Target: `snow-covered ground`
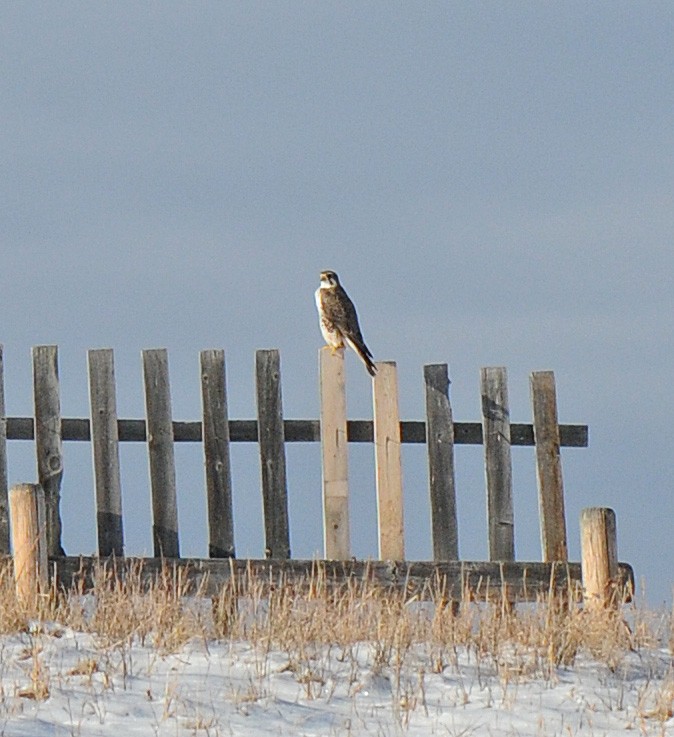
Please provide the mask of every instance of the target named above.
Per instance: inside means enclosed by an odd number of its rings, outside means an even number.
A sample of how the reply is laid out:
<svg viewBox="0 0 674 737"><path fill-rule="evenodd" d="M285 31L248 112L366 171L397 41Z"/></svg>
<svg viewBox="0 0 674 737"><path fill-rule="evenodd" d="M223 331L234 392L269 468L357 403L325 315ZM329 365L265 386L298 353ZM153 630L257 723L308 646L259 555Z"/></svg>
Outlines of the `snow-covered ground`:
<svg viewBox="0 0 674 737"><path fill-rule="evenodd" d="M612 668L582 655L570 667L551 667L546 674L528 661L525 652L499 663L458 648L450 662L436 661L427 648L415 645L398 667L390 653L381 653L376 643L357 643L345 649L323 646L299 655L238 642L191 640L176 653L162 654L149 644L121 642L103 644L93 636L54 625L44 629L0 637L0 735L45 737L67 735L131 737L150 735L276 735L299 736L396 735L464 737L487 735L570 737L577 735L674 735L674 675L672 655L664 648L628 653Z"/></svg>

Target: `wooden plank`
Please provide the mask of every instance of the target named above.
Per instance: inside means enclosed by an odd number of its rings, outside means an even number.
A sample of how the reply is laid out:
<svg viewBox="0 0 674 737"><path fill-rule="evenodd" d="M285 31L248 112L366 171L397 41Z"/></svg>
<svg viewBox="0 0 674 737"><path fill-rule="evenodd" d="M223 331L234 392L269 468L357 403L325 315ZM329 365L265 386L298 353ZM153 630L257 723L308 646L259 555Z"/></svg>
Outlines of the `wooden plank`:
<svg viewBox="0 0 674 737"><path fill-rule="evenodd" d="M348 462L345 372L344 350L333 352L328 348L322 348L318 350L319 362L320 416L322 468L324 542L324 555L326 559L344 560L350 557Z"/></svg>
<svg viewBox="0 0 674 737"><path fill-rule="evenodd" d="M37 346L32 348L35 421L35 439L38 479L45 496L47 535L47 549L50 556L65 555L61 543L62 526L60 512L60 501L63 464L58 366L58 348L54 345L49 346Z"/></svg>
<svg viewBox="0 0 674 737"><path fill-rule="evenodd" d="M617 607L623 601L624 591L620 585L617 551L616 513L610 508L586 508L582 510L580 523L581 531L582 576L585 605L591 608Z"/></svg>
<svg viewBox="0 0 674 737"><path fill-rule="evenodd" d="M7 422L4 389L4 352L2 343L0 345L0 555L10 553L10 536L9 513L7 450L6 444L7 438Z"/></svg>
<svg viewBox="0 0 674 737"><path fill-rule="evenodd" d="M428 447L429 477L433 546L434 561L458 560L458 531L456 507L455 475L454 464L454 440L452 411L449 394L448 364L424 365Z"/></svg>
<svg viewBox="0 0 674 737"><path fill-rule="evenodd" d="M536 449L536 461L542 555L544 561L567 560L568 554L560 448L555 379L552 371L532 372L530 379Z"/></svg>
<svg viewBox="0 0 674 737"><path fill-rule="evenodd" d="M553 592L580 596L581 564L556 562L483 562L455 561L438 563L401 561L237 560L197 559L164 560L132 558L102 561L96 558L68 557L53 562L60 587L81 586L86 590L90 589L96 576L106 571L115 571L120 578L131 572L140 572L145 581L180 580L202 596L217 595L236 575L241 592L249 585L260 596L259 584L276 587L289 583L299 592L302 586L311 588L312 582L320 581L330 586L377 586L405 593L406 599L425 598L437 601L460 600L466 595L475 600L501 600L504 594L512 601L534 601ZM619 563L618 579L624 589L633 590L634 572L629 564Z"/></svg>
<svg viewBox="0 0 674 737"><path fill-rule="evenodd" d="M320 420L296 420L284 420L285 442L320 442ZM454 445L483 445L482 422L454 422ZM62 418L62 439L69 441L87 441L91 440L89 420L82 418ZM140 419L118 419L119 442L146 442L145 420ZM257 420L229 420L230 442L258 442ZM584 425L563 425L559 426L561 447L588 447L588 427ZM7 439L12 440L34 440L34 427L33 418L19 417L8 417L7 422ZM347 420L347 442L373 443L373 424L371 420ZM174 442L202 442L201 422L173 421ZM401 423L401 443L426 444L426 421L402 421ZM511 446L534 446L534 425L511 423Z"/></svg>
<svg viewBox="0 0 674 737"><path fill-rule="evenodd" d="M374 435L379 548L379 559L404 560L404 535L400 421L399 416L397 370L395 362L377 362L377 371L373 379Z"/></svg>
<svg viewBox="0 0 674 737"><path fill-rule="evenodd" d="M100 556L123 555L124 544L117 413L113 350L109 349L88 350L88 364L91 422L92 448L97 514L98 551Z"/></svg>
<svg viewBox="0 0 674 737"><path fill-rule="evenodd" d="M48 578L48 564L45 503L44 493L39 484L19 484L12 487L9 497L10 502L13 549L14 572L17 596L22 603L34 612L40 594L47 592Z"/></svg>
<svg viewBox="0 0 674 737"><path fill-rule="evenodd" d="M225 364L224 350L203 350L200 355L202 402L203 424L203 441L208 509L209 544L209 558L231 558L235 556L232 498L232 490Z"/></svg>
<svg viewBox="0 0 674 737"><path fill-rule="evenodd" d="M178 521L172 417L167 349L142 350L148 437L147 437L152 501L153 529L153 544L156 557L179 557Z"/></svg>
<svg viewBox="0 0 674 737"><path fill-rule="evenodd" d="M515 559L514 538L514 525L509 410L507 384L507 373L504 367L481 368L481 388L487 495L489 554L490 560L502 560L511 561Z"/></svg>
<svg viewBox="0 0 674 737"><path fill-rule="evenodd" d="M266 558L285 559L290 558L290 547L286 471L285 443L282 407L280 360L279 350L257 350L256 355L256 379L260 461L265 528Z"/></svg>

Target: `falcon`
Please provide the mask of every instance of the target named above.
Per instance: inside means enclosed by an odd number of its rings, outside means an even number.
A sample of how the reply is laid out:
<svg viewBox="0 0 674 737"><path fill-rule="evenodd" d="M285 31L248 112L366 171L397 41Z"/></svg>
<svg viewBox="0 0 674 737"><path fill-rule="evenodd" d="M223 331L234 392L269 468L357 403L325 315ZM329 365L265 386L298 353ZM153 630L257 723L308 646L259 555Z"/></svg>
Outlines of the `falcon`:
<svg viewBox="0 0 674 737"><path fill-rule="evenodd" d="M315 294L321 331L326 342L333 352L339 349L343 349L346 343L356 352L365 365L367 370L371 376L375 375L376 369L372 354L365 344L361 333L355 308L353 303L341 285L337 274L330 270L320 272L320 285Z"/></svg>

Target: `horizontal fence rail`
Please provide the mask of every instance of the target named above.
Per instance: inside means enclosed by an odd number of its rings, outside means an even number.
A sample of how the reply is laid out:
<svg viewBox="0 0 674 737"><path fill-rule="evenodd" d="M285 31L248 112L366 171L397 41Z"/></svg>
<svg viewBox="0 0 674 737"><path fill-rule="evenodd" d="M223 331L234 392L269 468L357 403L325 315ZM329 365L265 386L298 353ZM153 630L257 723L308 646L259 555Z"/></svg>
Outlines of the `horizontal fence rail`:
<svg viewBox="0 0 674 737"><path fill-rule="evenodd" d="M504 596L515 602L536 601L551 594L570 594L569 599L579 600L583 597L581 563L563 562L520 562L514 561L492 562L452 561L439 563L427 561L289 560L230 560L135 558L101 560L93 557L70 556L55 559L51 562L60 585L86 591L112 573L123 578L136 571L146 583L153 583L168 576L168 580L180 580L185 594L198 592L203 596L214 596L233 580L242 585L263 583L270 587L291 586L313 588L318 584L339 587L350 584L373 583L384 588L403 589L410 599L427 599L459 601L463 599L501 601ZM612 585L627 598L634 589L634 574L630 564L618 563Z"/></svg>
<svg viewBox="0 0 674 737"><path fill-rule="evenodd" d="M283 419L284 442L321 442L320 421L307 419ZM91 426L89 418L61 418L61 437L63 441L91 441ZM587 425L577 424L559 424L560 447L586 448L589 443L589 430ZM145 419L117 419L118 441L123 442L147 442L147 424ZM455 445L483 445L483 428L480 422L454 422L453 427ZM259 439L257 420L228 420L229 441L257 443ZM35 440L34 419L30 417L6 417L7 440ZM202 422L198 421L172 421L174 442L203 442ZM347 420L347 441L354 443L374 443L373 420ZM401 443L406 444L427 444L426 421L404 421L400 422ZM511 423L510 428L510 445L515 446L535 446L534 425L525 423Z"/></svg>

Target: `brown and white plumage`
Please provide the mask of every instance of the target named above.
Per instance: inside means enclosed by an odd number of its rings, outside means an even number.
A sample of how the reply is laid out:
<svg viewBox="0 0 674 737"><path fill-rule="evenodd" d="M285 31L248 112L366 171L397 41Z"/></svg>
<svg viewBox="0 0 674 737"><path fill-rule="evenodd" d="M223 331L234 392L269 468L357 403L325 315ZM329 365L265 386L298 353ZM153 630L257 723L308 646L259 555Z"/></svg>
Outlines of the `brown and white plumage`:
<svg viewBox="0 0 674 737"><path fill-rule="evenodd" d="M315 294L317 308L319 313L321 331L326 342L333 350L342 349L346 343L356 352L363 362L372 377L376 373L376 367L373 361L373 355L367 347L362 336L355 307L340 283L337 274L329 269L320 273L321 283Z"/></svg>

